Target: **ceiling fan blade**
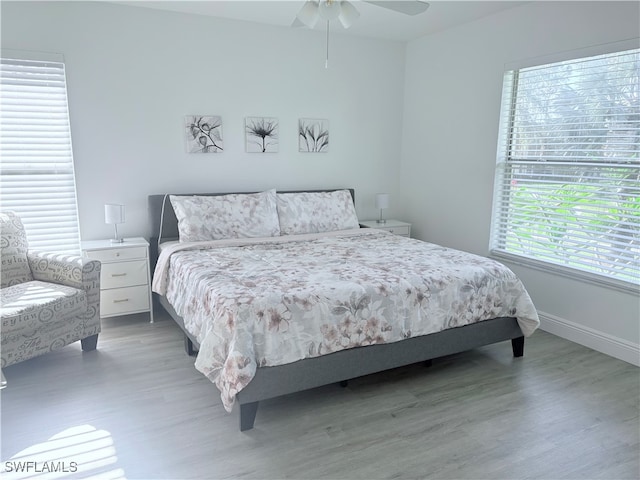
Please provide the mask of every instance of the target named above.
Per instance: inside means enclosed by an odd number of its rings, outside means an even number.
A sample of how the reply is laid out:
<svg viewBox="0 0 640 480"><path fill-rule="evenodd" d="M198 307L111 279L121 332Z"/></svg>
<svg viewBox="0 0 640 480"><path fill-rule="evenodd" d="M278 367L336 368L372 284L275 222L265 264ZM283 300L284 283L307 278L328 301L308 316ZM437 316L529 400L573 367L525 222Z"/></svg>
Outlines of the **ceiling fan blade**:
<svg viewBox="0 0 640 480"><path fill-rule="evenodd" d="M296 28L305 27L305 24L303 23L296 17L290 26Z"/></svg>
<svg viewBox="0 0 640 480"><path fill-rule="evenodd" d="M430 4L421 0L382 0L374 1L362 0L366 3L369 3L380 7L385 8L409 15L417 15L427 10Z"/></svg>

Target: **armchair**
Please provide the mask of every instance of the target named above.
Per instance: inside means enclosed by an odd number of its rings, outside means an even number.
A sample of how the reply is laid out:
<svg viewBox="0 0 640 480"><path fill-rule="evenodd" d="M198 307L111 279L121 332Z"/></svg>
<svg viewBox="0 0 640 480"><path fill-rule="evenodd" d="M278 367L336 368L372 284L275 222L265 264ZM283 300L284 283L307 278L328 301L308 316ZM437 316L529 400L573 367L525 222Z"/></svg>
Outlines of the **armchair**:
<svg viewBox="0 0 640 480"><path fill-rule="evenodd" d="M1 212L0 217L0 248L1 252L0 291L1 343L0 364L2 368L62 347L80 340L84 351L95 350L100 330L100 275L101 265L99 261L72 255L62 255L29 251L24 227L19 217L13 212Z"/></svg>

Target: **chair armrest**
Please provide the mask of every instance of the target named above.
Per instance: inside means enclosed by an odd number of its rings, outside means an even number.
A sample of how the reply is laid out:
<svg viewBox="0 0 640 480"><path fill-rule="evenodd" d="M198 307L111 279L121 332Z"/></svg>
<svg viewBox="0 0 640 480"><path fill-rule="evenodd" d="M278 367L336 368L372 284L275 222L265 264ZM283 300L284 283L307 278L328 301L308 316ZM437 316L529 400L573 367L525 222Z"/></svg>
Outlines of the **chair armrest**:
<svg viewBox="0 0 640 480"><path fill-rule="evenodd" d="M101 264L98 260L90 259L75 255L66 255L42 252L29 251L27 254L29 264L34 280L37 280L65 285L77 288L84 289L88 294L95 293L99 298Z"/></svg>
<svg viewBox="0 0 640 480"><path fill-rule="evenodd" d="M66 255L42 252L28 251L27 256L34 280L61 284L81 289L86 291L87 311L81 315L84 321L82 326L81 339L98 334L101 330L100 309L100 281L101 265L100 261L75 255Z"/></svg>

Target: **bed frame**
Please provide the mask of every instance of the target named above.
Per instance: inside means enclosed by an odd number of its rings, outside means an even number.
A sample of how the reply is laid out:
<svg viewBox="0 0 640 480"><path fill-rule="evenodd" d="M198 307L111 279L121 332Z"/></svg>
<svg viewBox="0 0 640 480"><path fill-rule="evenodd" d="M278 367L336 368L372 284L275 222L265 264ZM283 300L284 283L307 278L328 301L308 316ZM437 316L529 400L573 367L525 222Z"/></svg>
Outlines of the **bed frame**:
<svg viewBox="0 0 640 480"><path fill-rule="evenodd" d="M254 378L235 398L240 407L240 430L244 431L253 428L259 401L338 382L344 384L350 379L436 358L511 339L514 357L522 357L524 353L524 337L515 317L501 317L428 335L410 338L399 342L354 348L279 366L258 368ZM152 272L157 260L159 237L162 241L177 240L178 236L177 220L167 194L148 196L149 212L152 226L151 249ZM197 341L186 329L183 321L165 297L154 294L159 302L184 332L186 353L193 356L199 347ZM222 195L226 193L207 193L203 194L174 194L179 195ZM305 190L306 191L333 191L337 189ZM355 201L354 191L350 189L351 194Z"/></svg>

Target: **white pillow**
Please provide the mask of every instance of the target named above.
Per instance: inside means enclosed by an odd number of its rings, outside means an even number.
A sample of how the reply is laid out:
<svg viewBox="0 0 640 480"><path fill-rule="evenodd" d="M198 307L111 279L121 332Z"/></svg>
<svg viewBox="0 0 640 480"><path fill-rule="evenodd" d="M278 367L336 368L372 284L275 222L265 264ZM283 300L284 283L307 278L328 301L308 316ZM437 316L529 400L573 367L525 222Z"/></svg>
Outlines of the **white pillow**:
<svg viewBox="0 0 640 480"><path fill-rule="evenodd" d="M253 194L231 194L216 196L170 196L170 200L173 206L178 221L179 241L188 242L240 238L269 237L280 235L275 189Z"/></svg>
<svg viewBox="0 0 640 480"><path fill-rule="evenodd" d="M328 192L277 193L277 204L281 235L288 235L310 233L320 233L340 230L360 228L358 221L352 197L348 189Z"/></svg>

